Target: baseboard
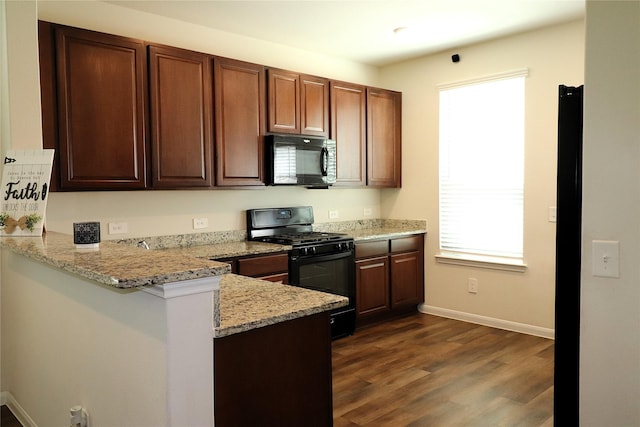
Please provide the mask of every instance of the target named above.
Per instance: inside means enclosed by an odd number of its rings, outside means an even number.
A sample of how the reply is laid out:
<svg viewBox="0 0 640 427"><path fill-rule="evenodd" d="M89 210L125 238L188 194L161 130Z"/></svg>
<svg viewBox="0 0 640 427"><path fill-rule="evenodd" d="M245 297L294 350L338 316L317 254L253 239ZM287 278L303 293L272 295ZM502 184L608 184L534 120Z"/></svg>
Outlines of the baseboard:
<svg viewBox="0 0 640 427"><path fill-rule="evenodd" d="M494 318L432 306L422 304L417 308L420 312L472 323L526 334L551 339L555 339L555 330L521 323Z"/></svg>
<svg viewBox="0 0 640 427"><path fill-rule="evenodd" d="M9 392L0 392L0 403L7 406L18 420L24 427L37 427L37 425L28 415L25 411L18 403Z"/></svg>

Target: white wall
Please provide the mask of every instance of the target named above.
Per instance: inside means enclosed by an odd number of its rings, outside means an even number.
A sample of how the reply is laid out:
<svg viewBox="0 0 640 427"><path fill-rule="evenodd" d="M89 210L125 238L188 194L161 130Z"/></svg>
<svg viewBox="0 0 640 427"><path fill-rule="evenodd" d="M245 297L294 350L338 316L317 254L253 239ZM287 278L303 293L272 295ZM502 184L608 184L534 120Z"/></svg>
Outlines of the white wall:
<svg viewBox="0 0 640 427"><path fill-rule="evenodd" d="M427 218L429 227L425 257L426 310L447 311L452 315L477 316L475 320L503 321L519 323L518 328L545 335L553 334L554 322L555 257L555 224L548 221L548 208L555 205L556 189L556 165L558 84L579 85L583 83L584 21L577 21L437 54L387 67L382 70L382 82L403 91L403 192L382 191L382 216L394 218ZM526 82L524 256L528 268L525 274L437 264L434 257L439 251L438 213L438 84L456 82L523 68L530 69ZM468 277L478 278L479 290L475 295L467 292ZM453 63L450 56L457 52L461 59L459 63Z"/></svg>
<svg viewBox="0 0 640 427"><path fill-rule="evenodd" d="M587 2L584 134L583 231L580 355L580 424L584 426L640 426L640 406L637 399L640 394L640 266L640 118L640 1L592 1ZM591 273L591 240L615 240L620 242L620 279L594 278Z"/></svg>
<svg viewBox="0 0 640 427"><path fill-rule="evenodd" d="M168 426L167 399L167 376L166 309L164 300L143 292L118 292L4 250L2 254L3 299L2 314L3 372L2 385L24 412L30 419L27 425L50 426L63 426L69 424L69 407L81 405L88 410L93 426Z"/></svg>
<svg viewBox="0 0 640 427"><path fill-rule="evenodd" d="M371 189L347 189L311 190L300 188L267 188L257 190L175 191L51 193L48 204L46 223L47 229L67 233L71 233L73 221L101 221L103 239L185 233L193 232L192 217L205 217L209 218L209 228L200 231L217 231L245 229L243 209L284 205L313 205L316 215L316 222L329 222L328 210L338 209L341 220L359 219L364 217L363 208L372 208L374 218L379 215L380 191ZM378 86L378 69L349 61L219 31L106 3L94 1L39 1L37 5L39 19L78 27L136 38L247 61L358 83ZM22 101L38 107L38 111L16 115L19 122L30 126L40 122L38 98L31 97ZM129 235L108 235L106 224L111 221L128 222ZM33 38L37 31L36 21L23 23L21 33ZM37 88L39 83L31 65L25 77L27 84ZM31 44L20 45L28 55L37 55L36 46ZM23 140L13 138L13 146L22 146Z"/></svg>

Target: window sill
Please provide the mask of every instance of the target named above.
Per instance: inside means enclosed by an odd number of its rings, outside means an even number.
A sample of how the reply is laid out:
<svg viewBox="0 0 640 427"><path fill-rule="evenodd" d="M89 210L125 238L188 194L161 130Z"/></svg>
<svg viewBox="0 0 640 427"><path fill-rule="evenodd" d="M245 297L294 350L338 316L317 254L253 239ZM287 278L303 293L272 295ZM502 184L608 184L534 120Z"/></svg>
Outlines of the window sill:
<svg viewBox="0 0 640 427"><path fill-rule="evenodd" d="M435 256L436 262L446 264L490 269L523 273L527 270L527 266L523 261L497 257L452 253L442 253Z"/></svg>

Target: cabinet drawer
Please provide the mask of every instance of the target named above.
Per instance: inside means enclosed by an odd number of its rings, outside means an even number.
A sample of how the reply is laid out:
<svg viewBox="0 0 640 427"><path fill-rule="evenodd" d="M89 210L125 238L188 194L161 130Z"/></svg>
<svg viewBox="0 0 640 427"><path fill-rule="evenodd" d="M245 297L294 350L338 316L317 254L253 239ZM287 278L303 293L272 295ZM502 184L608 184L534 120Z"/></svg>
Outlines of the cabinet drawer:
<svg viewBox="0 0 640 427"><path fill-rule="evenodd" d="M238 261L238 274L242 275L255 277L256 276L265 276L288 271L288 254L280 254L276 255L271 255L252 258L240 259Z"/></svg>
<svg viewBox="0 0 640 427"><path fill-rule="evenodd" d="M396 252L417 251L423 249L423 240L421 235L395 239L391 239L391 252L396 253Z"/></svg>
<svg viewBox="0 0 640 427"><path fill-rule="evenodd" d="M358 243L355 246L355 255L356 259L364 258L368 257L384 255L389 252L389 240L377 240L368 242Z"/></svg>

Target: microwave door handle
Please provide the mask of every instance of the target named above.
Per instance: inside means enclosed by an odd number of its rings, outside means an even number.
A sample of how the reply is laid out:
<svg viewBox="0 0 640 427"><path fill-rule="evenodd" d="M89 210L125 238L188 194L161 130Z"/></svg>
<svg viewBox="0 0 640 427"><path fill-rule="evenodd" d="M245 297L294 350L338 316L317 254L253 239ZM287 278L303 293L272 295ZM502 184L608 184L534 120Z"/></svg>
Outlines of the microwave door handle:
<svg viewBox="0 0 640 427"><path fill-rule="evenodd" d="M328 155L329 155L327 147L323 147L321 153L320 164L322 176L327 176L328 172Z"/></svg>

